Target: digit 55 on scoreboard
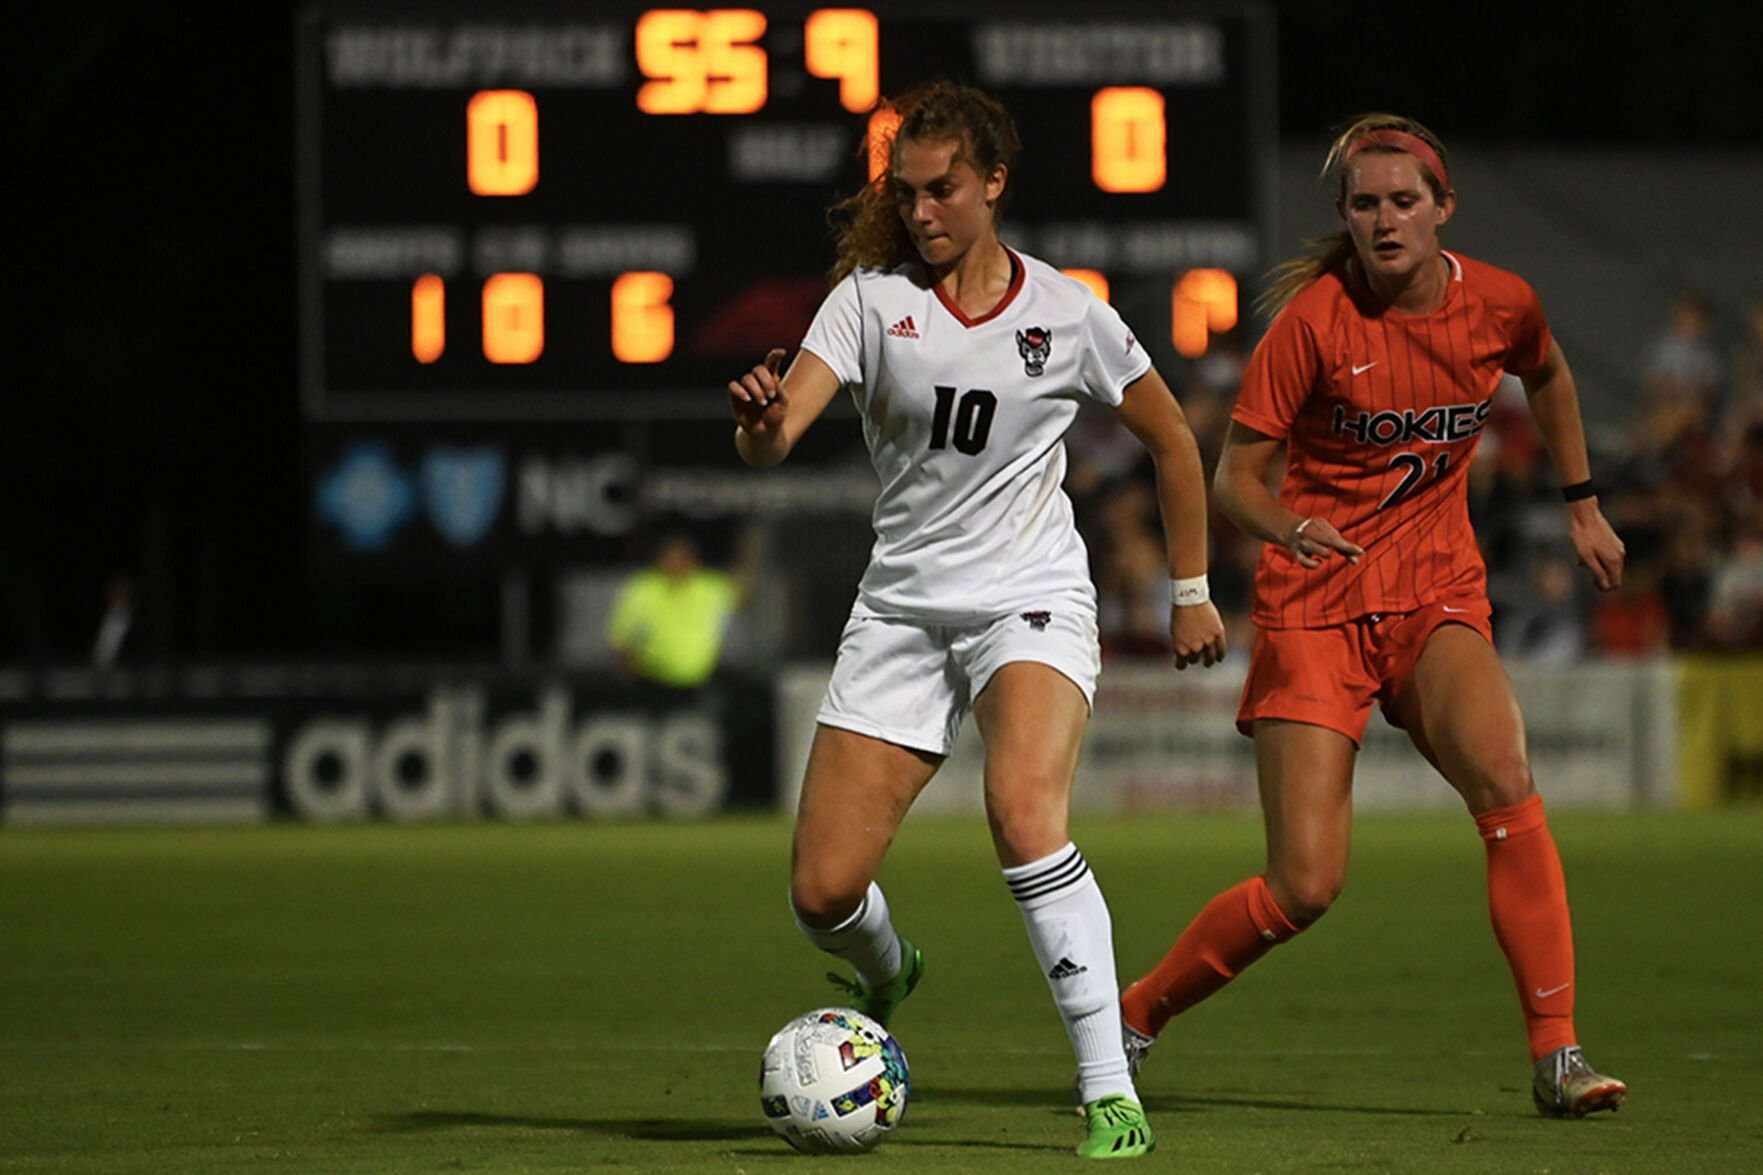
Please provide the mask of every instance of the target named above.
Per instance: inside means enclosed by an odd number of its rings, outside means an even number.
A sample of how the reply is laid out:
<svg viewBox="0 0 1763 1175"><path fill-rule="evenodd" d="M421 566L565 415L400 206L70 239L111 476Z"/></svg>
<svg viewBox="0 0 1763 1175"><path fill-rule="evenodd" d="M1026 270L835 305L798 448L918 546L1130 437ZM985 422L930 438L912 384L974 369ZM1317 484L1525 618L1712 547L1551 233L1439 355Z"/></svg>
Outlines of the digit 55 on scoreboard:
<svg viewBox="0 0 1763 1175"><path fill-rule="evenodd" d="M529 9L318 5L302 13L298 62L303 400L309 420L337 422L650 418L723 414L722 384L775 345L795 346L820 299L833 252L823 212L874 172L867 146L888 131L887 95L939 76L972 82L999 95L1017 119L1024 143L1004 239L1079 275L1119 306L1156 353L1196 355L1236 321L1237 290L1271 263L1274 142L1273 19L1263 6L950 4L689 9L581 4Z"/></svg>

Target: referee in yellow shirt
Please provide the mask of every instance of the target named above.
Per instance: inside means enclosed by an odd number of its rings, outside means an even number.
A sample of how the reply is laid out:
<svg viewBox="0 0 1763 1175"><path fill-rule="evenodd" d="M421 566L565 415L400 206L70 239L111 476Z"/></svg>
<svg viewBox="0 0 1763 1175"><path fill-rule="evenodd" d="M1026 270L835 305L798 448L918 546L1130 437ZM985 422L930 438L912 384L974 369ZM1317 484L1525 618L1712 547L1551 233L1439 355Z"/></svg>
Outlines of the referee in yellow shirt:
<svg viewBox="0 0 1763 1175"><path fill-rule="evenodd" d="M698 688L708 681L717 667L728 620L750 596L758 570L760 551L757 533L747 531L738 541L734 566L728 573L704 566L697 542L684 530L669 530L660 535L653 560L620 588L606 631L619 669L628 676L684 691Z"/></svg>

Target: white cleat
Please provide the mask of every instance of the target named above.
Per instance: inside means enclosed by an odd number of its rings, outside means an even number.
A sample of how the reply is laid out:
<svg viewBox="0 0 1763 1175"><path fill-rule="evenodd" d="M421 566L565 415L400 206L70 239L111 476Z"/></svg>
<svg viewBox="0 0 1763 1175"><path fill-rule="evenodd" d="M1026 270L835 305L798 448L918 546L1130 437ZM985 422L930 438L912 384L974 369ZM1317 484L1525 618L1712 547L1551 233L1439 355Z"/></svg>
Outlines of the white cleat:
<svg viewBox="0 0 1763 1175"><path fill-rule="evenodd" d="M1578 1045L1558 1049L1537 1062L1533 1071L1533 1099L1539 1112L1546 1117L1569 1117L1582 1118L1591 1113L1604 1110L1617 1111L1626 1099L1627 1085L1620 1080L1597 1073L1587 1064Z"/></svg>
<svg viewBox="0 0 1763 1175"><path fill-rule="evenodd" d="M1156 1042L1157 1037L1143 1034L1123 1023L1123 1043L1131 1077L1136 1082L1141 1068L1152 1047Z"/></svg>

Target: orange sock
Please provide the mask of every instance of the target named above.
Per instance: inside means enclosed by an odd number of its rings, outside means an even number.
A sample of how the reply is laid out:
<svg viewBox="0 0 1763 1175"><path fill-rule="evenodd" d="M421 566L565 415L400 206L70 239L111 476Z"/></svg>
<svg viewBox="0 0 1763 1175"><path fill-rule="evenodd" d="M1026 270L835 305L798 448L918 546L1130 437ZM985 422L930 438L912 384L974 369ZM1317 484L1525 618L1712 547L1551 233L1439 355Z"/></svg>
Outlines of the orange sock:
<svg viewBox="0 0 1763 1175"><path fill-rule="evenodd" d="M1276 904L1262 876L1256 876L1216 896L1182 933L1159 966L1128 988L1121 1001L1126 1025L1146 1035L1157 1036L1172 1017L1207 998L1278 943L1286 941L1299 931Z"/></svg>
<svg viewBox="0 0 1763 1175"><path fill-rule="evenodd" d="M1561 1047L1577 1044L1574 1026L1574 962L1571 926L1564 875L1556 845L1547 826L1541 795L1534 795L1519 804L1478 814L1475 821L1486 845L1490 911L1496 937L1511 966L1524 1015L1533 1062Z"/></svg>

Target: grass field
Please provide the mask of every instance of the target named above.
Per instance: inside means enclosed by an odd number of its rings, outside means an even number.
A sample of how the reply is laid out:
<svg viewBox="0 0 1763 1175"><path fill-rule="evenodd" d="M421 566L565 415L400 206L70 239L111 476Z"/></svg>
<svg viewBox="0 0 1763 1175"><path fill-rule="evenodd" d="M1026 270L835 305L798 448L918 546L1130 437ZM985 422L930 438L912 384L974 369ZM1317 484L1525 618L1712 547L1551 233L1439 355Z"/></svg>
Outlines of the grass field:
<svg viewBox="0 0 1763 1175"><path fill-rule="evenodd" d="M769 1133L756 1109L757 1058L770 1033L796 1012L832 1001L821 958L797 937L784 904L788 825L758 817L705 823L0 832L0 1170L53 1172L285 1170L324 1172L865 1170L1020 1172L1071 1168L1080 1126L1065 1101L1072 1065L1062 1032L978 823L909 822L883 874L898 923L927 950L927 979L893 1026L912 1063L913 1095L904 1126L875 1155L838 1161L797 1156ZM1140 1083L1162 1145L1140 1168L1193 1172L1734 1172L1763 1170L1763 813L1554 816L1575 903L1580 968L1579 1027L1592 1059L1633 1087L1624 1112L1581 1122L1542 1121L1530 1107L1522 1030L1508 976L1487 925L1479 841L1465 818L1363 816L1347 893L1322 924L1172 1027ZM1123 973L1144 969L1207 896L1259 866L1259 824L1243 816L1083 820L1075 831L1111 899Z"/></svg>

